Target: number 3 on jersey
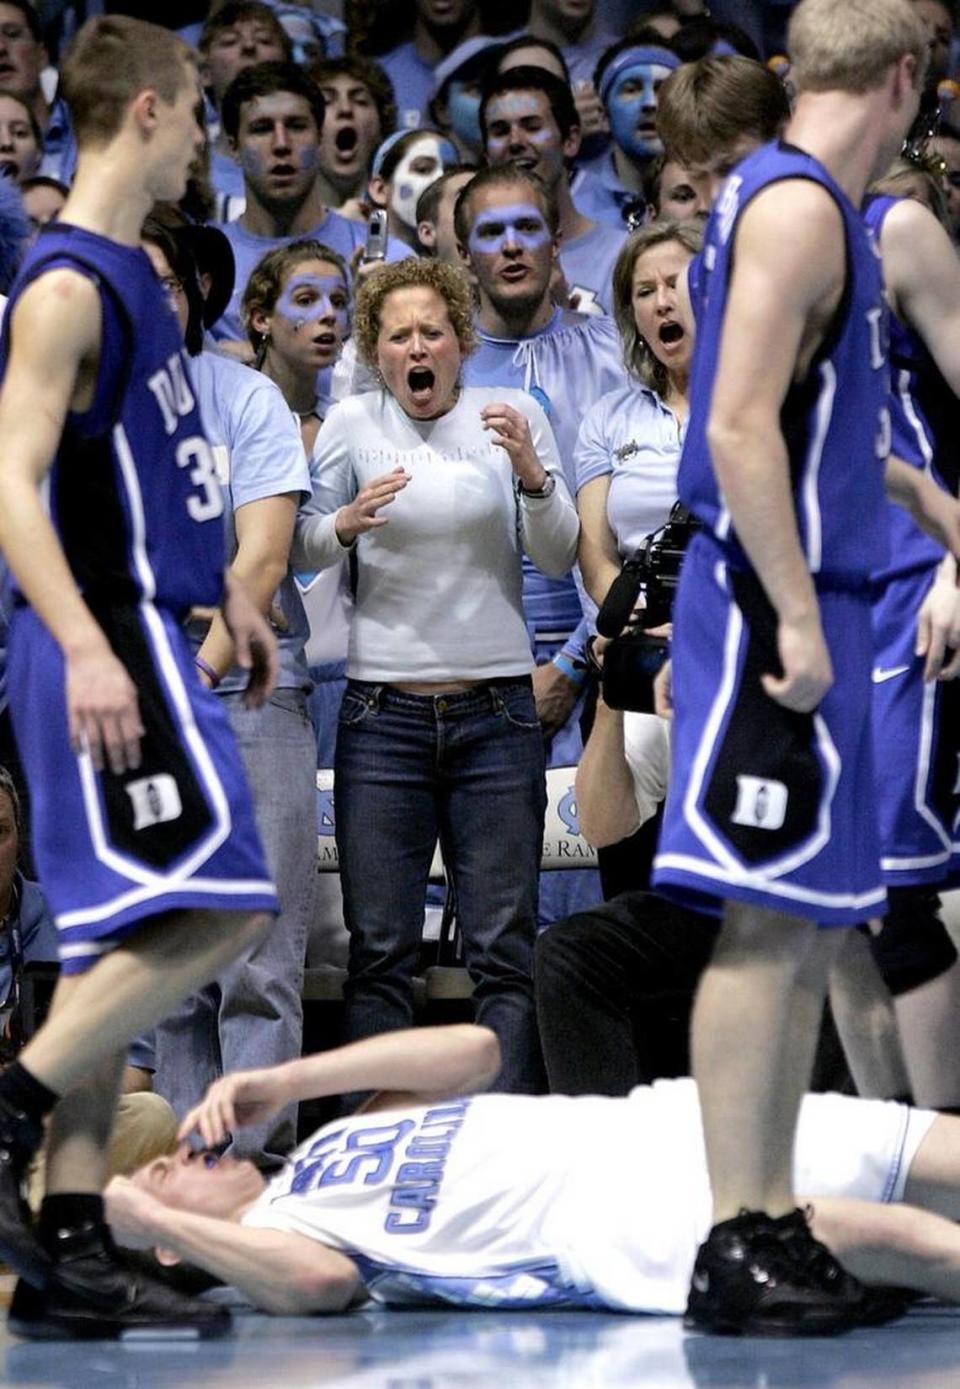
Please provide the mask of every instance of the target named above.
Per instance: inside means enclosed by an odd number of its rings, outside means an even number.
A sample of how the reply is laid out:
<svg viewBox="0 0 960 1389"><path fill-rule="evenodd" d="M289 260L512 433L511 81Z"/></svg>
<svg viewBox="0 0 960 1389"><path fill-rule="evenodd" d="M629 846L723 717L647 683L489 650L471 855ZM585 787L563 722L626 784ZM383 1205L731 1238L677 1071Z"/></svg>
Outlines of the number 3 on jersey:
<svg viewBox="0 0 960 1389"><path fill-rule="evenodd" d="M199 491L187 499L188 514L195 522L204 522L222 514L224 505L221 487L217 474L214 454L207 440L201 436L193 436L180 442L176 451L176 461L179 468L190 468L189 479Z"/></svg>

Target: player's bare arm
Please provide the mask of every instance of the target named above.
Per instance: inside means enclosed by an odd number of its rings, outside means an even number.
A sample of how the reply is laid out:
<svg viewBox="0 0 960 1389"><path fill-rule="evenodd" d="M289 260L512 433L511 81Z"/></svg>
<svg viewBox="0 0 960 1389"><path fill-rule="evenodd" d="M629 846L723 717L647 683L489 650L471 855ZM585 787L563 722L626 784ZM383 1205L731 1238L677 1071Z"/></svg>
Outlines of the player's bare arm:
<svg viewBox="0 0 960 1389"><path fill-rule="evenodd" d="M960 397L960 261L946 231L928 208L911 199L905 199L891 207L884 220L880 241L885 284L893 312L921 337L953 392Z"/></svg>
<svg viewBox="0 0 960 1389"><path fill-rule="evenodd" d="M216 1146L229 1134L248 1124L261 1122L290 1102L364 1090L378 1091L369 1109L430 1101L455 1094L471 1093L488 1088L500 1070L500 1049L495 1033L470 1023L443 1027L403 1030L376 1036L327 1052L304 1057L273 1068L233 1073L213 1083L203 1101L185 1116L178 1135L184 1140L195 1131L206 1146Z"/></svg>
<svg viewBox="0 0 960 1389"><path fill-rule="evenodd" d="M114 773L139 766L142 727L135 688L83 599L40 499L40 487L55 456L67 412L90 406L100 346L100 305L98 289L83 275L68 269L55 269L42 275L19 299L12 317L9 360L0 398L0 436L4 441L0 464L0 544L21 590L63 650L66 666L66 691L70 737L77 752L87 747L98 770L106 759Z"/></svg>
<svg viewBox="0 0 960 1389"><path fill-rule="evenodd" d="M269 618L272 600L287 571L299 496L294 492L256 499L238 508L235 513L235 520L238 549L230 568L231 579L240 581L252 603L262 616ZM204 662L221 676L227 673L234 661L234 645L225 623L218 613L214 618L199 653Z"/></svg>
<svg viewBox="0 0 960 1389"><path fill-rule="evenodd" d="M893 310L922 337L947 383L960 397L960 260L947 233L931 210L909 198L892 206L884 220L881 241L885 281ZM917 655L926 656L924 679L951 679L960 674L960 590L957 586L957 562L947 556L921 610L918 621ZM960 502L943 508L947 525L960 515ZM905 504L915 513L916 502L912 492ZM894 486L909 480L895 475L890 480ZM958 653L946 660L950 648Z"/></svg>
<svg viewBox="0 0 960 1389"><path fill-rule="evenodd" d="M832 683L833 674L821 627L814 587L801 548L790 482L787 447L780 426L781 407L793 381L802 379L829 326L841 298L845 276L845 241L840 210L823 188L800 179L784 181L761 193L739 218L734 262L708 429L714 467L738 537L779 617L778 640L783 676L763 675L764 688L772 698L799 712L815 708Z"/></svg>
<svg viewBox="0 0 960 1389"><path fill-rule="evenodd" d="M171 1265L183 1260L206 1270L221 1281L241 1290L256 1306L280 1316L345 1311L361 1287L357 1266L346 1256L297 1233L245 1227L231 1220L205 1216L165 1205L136 1182L116 1177L106 1190L107 1217L117 1239L129 1247L156 1248L163 1262Z"/></svg>

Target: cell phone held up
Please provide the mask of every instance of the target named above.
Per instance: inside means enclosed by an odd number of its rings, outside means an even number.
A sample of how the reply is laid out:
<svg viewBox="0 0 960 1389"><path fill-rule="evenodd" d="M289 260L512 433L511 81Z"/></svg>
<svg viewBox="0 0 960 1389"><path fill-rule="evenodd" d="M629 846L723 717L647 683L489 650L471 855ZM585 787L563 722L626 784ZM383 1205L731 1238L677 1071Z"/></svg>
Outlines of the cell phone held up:
<svg viewBox="0 0 960 1389"><path fill-rule="evenodd" d="M381 261L385 258L387 242L387 228L388 216L385 209L378 208L371 211L368 215L366 223L366 239L363 257L364 262Z"/></svg>

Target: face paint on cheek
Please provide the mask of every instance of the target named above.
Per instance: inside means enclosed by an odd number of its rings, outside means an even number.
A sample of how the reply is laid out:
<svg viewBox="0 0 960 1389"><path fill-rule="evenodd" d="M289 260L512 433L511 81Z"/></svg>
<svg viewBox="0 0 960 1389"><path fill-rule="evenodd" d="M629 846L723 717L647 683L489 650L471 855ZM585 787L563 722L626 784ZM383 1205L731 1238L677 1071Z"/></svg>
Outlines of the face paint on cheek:
<svg viewBox="0 0 960 1389"><path fill-rule="evenodd" d="M255 149L248 147L241 147L239 151L239 163L244 173L255 177L263 174L266 166L264 161L260 155Z"/></svg>
<svg viewBox="0 0 960 1389"><path fill-rule="evenodd" d="M313 144L297 151L296 160L298 167L305 172L316 168L318 164L320 152L318 144Z"/></svg>
<svg viewBox="0 0 960 1389"><path fill-rule="evenodd" d="M541 210L535 206L520 204L491 209L479 214L471 231L468 247L472 254L501 254L507 246L518 246L529 252L537 252L546 246L551 238Z"/></svg>
<svg viewBox="0 0 960 1389"><path fill-rule="evenodd" d="M332 316L342 338L348 328L348 313L346 307L336 306L332 303L332 295L346 291L343 280L336 276L320 276L304 274L292 276L276 304L276 312L292 323L294 332L300 332L307 325ZM316 297L308 303L297 303L297 296L302 295L305 290L311 291Z"/></svg>
<svg viewBox="0 0 960 1389"><path fill-rule="evenodd" d="M670 69L658 65L638 64L623 71L608 99L607 108L611 132L617 145L629 155L639 158L647 158L662 152L662 143L656 135L639 133L637 128L650 108L655 108L657 103L656 84L668 77ZM622 89L628 82L636 89L627 94L622 94Z"/></svg>

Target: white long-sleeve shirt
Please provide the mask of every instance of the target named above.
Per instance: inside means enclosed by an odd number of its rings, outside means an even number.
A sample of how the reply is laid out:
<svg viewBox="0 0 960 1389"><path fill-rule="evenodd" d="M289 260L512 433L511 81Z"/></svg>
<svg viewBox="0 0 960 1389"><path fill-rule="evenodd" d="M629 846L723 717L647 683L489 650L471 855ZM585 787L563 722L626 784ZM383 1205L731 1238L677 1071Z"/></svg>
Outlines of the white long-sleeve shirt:
<svg viewBox="0 0 960 1389"><path fill-rule="evenodd" d="M348 675L356 679L397 683L484 679L529 673L533 664L521 602L521 551L546 573L558 577L569 571L577 554L578 520L564 480L552 431L540 406L522 391L499 388L464 388L454 408L436 420L418 421L407 416L388 392L381 390L341 401L327 416L314 444L314 496L298 518L292 561L299 567L319 569L344 556L335 532L335 515L368 482L402 465L411 479L382 514L389 524L362 535L357 542L358 588L348 656ZM492 402L507 402L527 417L538 458L557 483L552 496L540 499L518 494L509 456L482 426L481 409Z"/></svg>

